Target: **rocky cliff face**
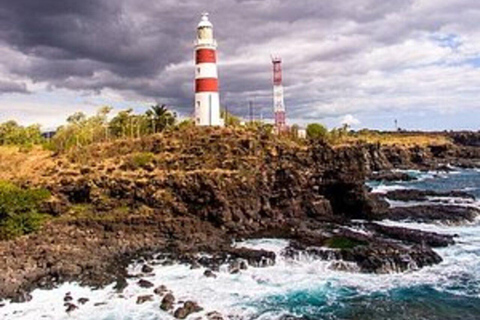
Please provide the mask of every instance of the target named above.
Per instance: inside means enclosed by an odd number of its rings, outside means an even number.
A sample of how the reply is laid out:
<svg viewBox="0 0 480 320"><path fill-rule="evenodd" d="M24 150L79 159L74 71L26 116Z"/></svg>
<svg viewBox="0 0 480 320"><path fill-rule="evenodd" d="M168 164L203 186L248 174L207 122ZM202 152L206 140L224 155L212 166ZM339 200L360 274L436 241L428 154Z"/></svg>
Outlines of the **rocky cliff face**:
<svg viewBox="0 0 480 320"><path fill-rule="evenodd" d="M378 214L375 200L370 198L364 186L365 172L364 150L360 147L335 148L325 145L310 146L266 134L235 130L216 130L207 128L183 132L173 132L136 141L121 141L106 145L98 145L54 158L54 165L23 179L22 184L30 186L43 186L51 191L54 198L44 205L46 211L57 217L37 234L0 244L0 296L8 296L33 284L49 284L70 279L83 279L85 283L110 281L120 273L123 266L118 259L148 249L190 254L200 251L218 251L229 247L233 238L265 234L288 234L289 230L309 221L342 221L352 218L374 217ZM118 272L112 272L112 265L119 265Z"/></svg>
<svg viewBox="0 0 480 320"><path fill-rule="evenodd" d="M44 210L56 217L38 233L0 244L0 297L25 297L28 290L36 286L48 287L67 280L78 280L85 284L102 285L125 277L125 263L136 254L163 251L190 263L196 263L194 256L196 252L231 253L232 240L244 237L274 236L296 239L291 251L313 250L320 256L333 256L357 263L362 272L377 272L402 271L413 265L420 267L441 261L440 257L425 244L418 245L420 239L437 239L438 235L424 233L404 236L402 245L387 237L401 232L367 227L369 234L350 232L342 227L352 219L380 219L386 211L385 202L369 194L364 184L366 175L372 172L396 167L431 166L444 156L449 159L466 150L448 146L444 148L403 148L368 145L333 147L323 144L311 145L273 136L267 133L226 129L196 128L182 131L175 131L138 140L118 141L110 144L96 145L49 159L51 165L42 167L17 181L26 186L42 186L50 190L54 197L44 205ZM324 247L338 242L351 244L337 253L334 245L328 253L318 251L315 247ZM307 233L313 237L300 237Z"/></svg>
<svg viewBox="0 0 480 320"><path fill-rule="evenodd" d="M393 169L409 169L432 170L448 170L447 165L450 165L463 168L473 168L480 167L480 148L467 144L455 144L451 144L424 146L415 146L409 147L393 145L364 145L365 154L366 168L369 174L378 171L387 171ZM473 143L477 140L467 140Z"/></svg>

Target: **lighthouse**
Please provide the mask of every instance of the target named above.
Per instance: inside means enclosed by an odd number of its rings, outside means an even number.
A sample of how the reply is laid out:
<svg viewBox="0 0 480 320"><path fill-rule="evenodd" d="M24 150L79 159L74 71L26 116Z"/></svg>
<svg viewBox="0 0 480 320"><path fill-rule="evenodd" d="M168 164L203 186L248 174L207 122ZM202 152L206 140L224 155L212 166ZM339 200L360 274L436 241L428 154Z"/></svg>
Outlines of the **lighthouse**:
<svg viewBox="0 0 480 320"><path fill-rule="evenodd" d="M197 38L195 42L195 122L197 126L223 126L224 122L220 114L219 88L218 83L217 58L217 43L213 36L213 26L208 17L208 13L203 13L201 20L197 28Z"/></svg>
<svg viewBox="0 0 480 320"><path fill-rule="evenodd" d="M287 128L286 125L286 119L284 99L284 93L282 81L282 70L281 65L282 61L280 57L272 56L273 70L273 87L274 109L275 131L278 133L284 132Z"/></svg>

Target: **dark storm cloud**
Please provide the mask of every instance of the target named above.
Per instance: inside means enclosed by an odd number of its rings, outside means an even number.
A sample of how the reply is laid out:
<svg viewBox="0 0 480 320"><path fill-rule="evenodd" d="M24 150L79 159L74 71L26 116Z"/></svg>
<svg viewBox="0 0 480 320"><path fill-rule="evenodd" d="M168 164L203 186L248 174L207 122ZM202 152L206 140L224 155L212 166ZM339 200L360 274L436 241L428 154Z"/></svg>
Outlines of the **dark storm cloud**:
<svg viewBox="0 0 480 320"><path fill-rule="evenodd" d="M0 94L7 93L28 93L28 91L25 83L20 83L8 81L4 81L0 80Z"/></svg>
<svg viewBox="0 0 480 320"><path fill-rule="evenodd" d="M319 112L309 112L313 105L334 103L335 97L350 95L361 96L369 90L356 87L351 83L372 69L372 65L361 61L374 48L402 42L416 32L424 30L432 32L451 22L454 5L445 5L439 10L427 10L414 15L414 0L357 0L353 1L317 0L284 1L278 0L215 0L206 4L198 1L172 0L154 1L146 0L0 0L0 48L8 49L12 57L0 61L7 74L46 84L51 87L100 92L105 88L141 98L168 102L186 114L190 112L193 95L193 61L192 46L196 24L202 11L210 11L219 45L222 101L244 115L246 100L253 99L266 109L270 105L271 77L270 53L281 53L285 59L285 81L289 111L295 117L309 118L318 116ZM8 85L0 83L0 92L22 91L22 85L12 84ZM465 9L475 7L475 1L465 1Z"/></svg>

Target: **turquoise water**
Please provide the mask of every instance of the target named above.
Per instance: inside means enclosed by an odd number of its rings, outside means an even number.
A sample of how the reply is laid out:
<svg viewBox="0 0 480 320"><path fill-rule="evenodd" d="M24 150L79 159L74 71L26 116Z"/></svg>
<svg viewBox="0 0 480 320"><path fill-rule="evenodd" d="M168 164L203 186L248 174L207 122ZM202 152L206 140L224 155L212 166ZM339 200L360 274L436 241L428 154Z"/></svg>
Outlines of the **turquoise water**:
<svg viewBox="0 0 480 320"><path fill-rule="evenodd" d="M458 235L456 245L436 250L444 260L441 264L415 271L398 274L375 275L343 272L332 270L329 262L316 260L306 256L296 260L289 260L279 254L289 242L277 239L259 239L236 244L243 247L262 248L276 252L278 257L275 265L267 268L250 268L238 274L231 274L224 268L218 272L216 279L203 277L204 269L190 269L188 265L154 266L155 274L150 276L140 275L156 285L165 284L173 293L178 301L195 300L205 309L203 313L193 315L188 319L206 318L207 312L218 311L223 314L225 319L252 320L278 319L288 314L309 319L329 319L333 320L362 319L372 320L389 319L467 320L480 319L480 223L454 226L383 221L387 225L393 225ZM159 299L139 305L135 302L138 296L152 293L152 289L142 289L136 285L137 279L129 279L129 285L122 294L116 293L112 286L99 290L82 287L75 283L69 283L50 291L37 290L32 293L33 301L23 304L11 304L7 302L5 307L0 308L0 319L103 320L150 320L173 319L172 315L159 310ZM412 175L418 176L421 180L405 183L369 184L378 192L396 188L414 188L440 190L462 190L470 192L480 198L480 172L473 170L460 170L449 174L425 173L410 171ZM63 299L67 292L71 292L75 299L86 296L90 301L71 314L66 314ZM140 274L141 264L132 264L129 268L130 274ZM465 204L477 206L479 202L469 202ZM103 303L97 307L94 303Z"/></svg>

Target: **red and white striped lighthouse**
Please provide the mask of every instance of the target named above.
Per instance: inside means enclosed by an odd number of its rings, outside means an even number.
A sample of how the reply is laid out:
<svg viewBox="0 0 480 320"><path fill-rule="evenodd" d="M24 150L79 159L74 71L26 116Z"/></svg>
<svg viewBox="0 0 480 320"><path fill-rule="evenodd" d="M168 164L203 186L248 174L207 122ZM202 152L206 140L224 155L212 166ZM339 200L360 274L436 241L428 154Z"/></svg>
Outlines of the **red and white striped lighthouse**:
<svg viewBox="0 0 480 320"><path fill-rule="evenodd" d="M273 70L273 80L274 88L273 87L274 104L275 131L278 133L285 131L287 129L286 124L286 117L284 99L284 93L282 81L282 70L281 65L282 61L280 57L272 56Z"/></svg>
<svg viewBox="0 0 480 320"><path fill-rule="evenodd" d="M217 60L217 52L216 54L217 44L213 36L213 26L208 17L208 13L203 13L201 20L197 28L197 38L195 42L195 61L196 65L195 78L195 122L197 126L223 126L224 122L220 114L219 89L218 83Z"/></svg>

